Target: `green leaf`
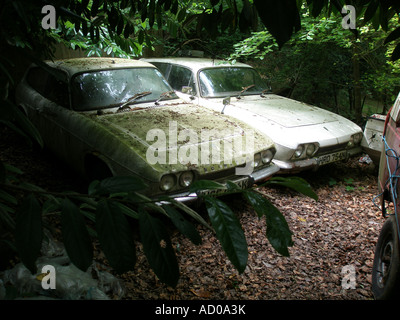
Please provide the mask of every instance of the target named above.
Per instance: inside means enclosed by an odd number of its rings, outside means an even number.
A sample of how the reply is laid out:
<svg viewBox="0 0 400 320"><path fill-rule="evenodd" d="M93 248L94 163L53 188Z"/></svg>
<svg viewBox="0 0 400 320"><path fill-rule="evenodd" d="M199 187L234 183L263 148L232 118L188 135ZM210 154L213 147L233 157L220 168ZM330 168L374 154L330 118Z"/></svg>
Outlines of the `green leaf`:
<svg viewBox="0 0 400 320"><path fill-rule="evenodd" d="M76 266L83 271L86 271L88 267L92 264L93 256L93 249L92 244L86 225L85 221L78 207L66 197L61 204L61 218L63 242L71 262Z"/></svg>
<svg viewBox="0 0 400 320"><path fill-rule="evenodd" d="M216 235L228 257L238 271L242 273L247 265L248 253L247 242L243 231L240 222L230 208L222 201L216 198L206 196L204 199L211 222L212 225L216 233Z"/></svg>
<svg viewBox="0 0 400 320"><path fill-rule="evenodd" d="M195 211L185 204L175 200L170 200L170 201L174 206L178 208L184 212L188 214L198 222L210 230L212 230L211 226L203 219L201 215L200 215Z"/></svg>
<svg viewBox="0 0 400 320"><path fill-rule="evenodd" d="M278 185L287 187L292 189L304 195L308 196L317 201L318 199L318 195L313 191L311 187L307 181L299 177L272 177L271 179L267 181L264 185Z"/></svg>
<svg viewBox="0 0 400 320"><path fill-rule="evenodd" d="M169 205L163 205L164 210L165 210L173 223L181 233L187 237L196 245L197 245L201 244L202 240L199 234L193 224L192 224L187 220L174 208Z"/></svg>
<svg viewBox="0 0 400 320"><path fill-rule="evenodd" d="M174 250L172 247L170 239L165 227L159 219L153 217L145 211L143 207L139 207L139 220L140 234L144 252L151 267L161 281L172 287L176 287L179 277L179 268Z"/></svg>
<svg viewBox="0 0 400 320"><path fill-rule="evenodd" d="M389 34L385 40L384 39L384 44L386 44L399 38L400 38L400 27L397 28Z"/></svg>
<svg viewBox="0 0 400 320"><path fill-rule="evenodd" d="M17 199L13 196L9 194L10 193L4 191L0 189L0 200L2 200L15 205L18 203Z"/></svg>
<svg viewBox="0 0 400 320"><path fill-rule="evenodd" d="M98 204L96 212L96 230L99 238L100 244L111 266L115 269L117 273L123 273L133 269L136 262L136 257L135 244L133 238L133 234L129 224L122 212L117 202L106 200L101 200Z"/></svg>
<svg viewBox="0 0 400 320"><path fill-rule="evenodd" d="M127 193L142 190L146 188L146 184L139 178L131 176L118 176L114 177L106 178L98 183L94 182L90 184L89 195L101 195L117 193Z"/></svg>
<svg viewBox="0 0 400 320"><path fill-rule="evenodd" d="M206 190L223 189L227 188L222 184L211 180L200 180L193 182L191 186L190 187L190 191L198 193L199 191Z"/></svg>
<svg viewBox="0 0 400 320"><path fill-rule="evenodd" d="M36 273L37 268L35 263L40 253L43 236L41 210L41 208L36 198L31 194L23 199L21 204L16 213L15 241L18 254L24 265L30 270L32 274Z"/></svg>
<svg viewBox="0 0 400 320"><path fill-rule="evenodd" d="M4 162L5 169L10 172L15 173L19 175L24 173L23 171L16 167L12 165L5 163Z"/></svg>
<svg viewBox="0 0 400 320"><path fill-rule="evenodd" d="M137 219L139 218L139 216L137 212L127 206L120 203L118 204L122 213L132 218Z"/></svg>
<svg viewBox="0 0 400 320"><path fill-rule="evenodd" d="M393 51L391 58L392 61L395 61L399 59L400 57L400 44L397 44L394 50Z"/></svg>
<svg viewBox="0 0 400 320"><path fill-rule="evenodd" d="M301 28L299 12L298 13L296 2L294 1L259 0L254 0L254 4L263 23L271 34L276 40L280 48L291 38L293 31L297 31Z"/></svg>
<svg viewBox="0 0 400 320"><path fill-rule="evenodd" d="M365 12L364 17L364 21L367 22L371 20L377 12L378 6L379 6L379 2L377 1L371 1L368 6L367 10Z"/></svg>
<svg viewBox="0 0 400 320"><path fill-rule="evenodd" d="M21 134L21 132L18 127L14 126L11 122L12 121L18 124L20 128L39 144L43 148L43 141L41 136L34 125L31 122L14 104L7 100L2 102L5 104L0 106L0 119L7 125L15 131Z"/></svg>
<svg viewBox="0 0 400 320"><path fill-rule="evenodd" d="M0 206L0 224L1 226L5 226L5 228L11 230L15 230L15 222L14 220L9 213L5 210L4 211L1 205Z"/></svg>
<svg viewBox="0 0 400 320"><path fill-rule="evenodd" d="M280 211L272 204L265 198L260 194L253 191L247 190L243 193L246 200L252 205L259 217L265 216L266 218L267 230L266 234L268 239L270 243L276 251L285 256L289 256L288 247L293 245L292 234L286 221L284 217Z"/></svg>
<svg viewBox="0 0 400 320"><path fill-rule="evenodd" d="M96 16L99 8L100 2L99 0L93 0L91 8L91 16L94 17Z"/></svg>

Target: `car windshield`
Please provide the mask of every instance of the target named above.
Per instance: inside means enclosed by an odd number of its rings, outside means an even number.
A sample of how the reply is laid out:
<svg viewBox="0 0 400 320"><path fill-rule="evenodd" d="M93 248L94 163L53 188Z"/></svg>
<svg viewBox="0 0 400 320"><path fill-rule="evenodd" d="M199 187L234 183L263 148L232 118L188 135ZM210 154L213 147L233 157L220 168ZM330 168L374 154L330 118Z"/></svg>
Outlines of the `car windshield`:
<svg viewBox="0 0 400 320"><path fill-rule="evenodd" d="M215 68L205 69L201 71L199 76L200 82L200 89L202 97L219 97L238 94L245 88L251 86L243 95L250 94L257 94L268 88L267 86L256 71L252 68L234 67L224 67L222 68Z"/></svg>
<svg viewBox="0 0 400 320"><path fill-rule="evenodd" d="M128 68L126 69L117 69L96 71L79 74L72 79L72 96L74 109L80 111L86 111L107 108L117 107L126 102L133 97L140 95L140 97L131 102L136 103L157 101L163 93L173 90L157 69L153 68ZM173 94L163 99L172 99L177 98L174 92ZM145 95L141 94L145 92L150 92Z"/></svg>

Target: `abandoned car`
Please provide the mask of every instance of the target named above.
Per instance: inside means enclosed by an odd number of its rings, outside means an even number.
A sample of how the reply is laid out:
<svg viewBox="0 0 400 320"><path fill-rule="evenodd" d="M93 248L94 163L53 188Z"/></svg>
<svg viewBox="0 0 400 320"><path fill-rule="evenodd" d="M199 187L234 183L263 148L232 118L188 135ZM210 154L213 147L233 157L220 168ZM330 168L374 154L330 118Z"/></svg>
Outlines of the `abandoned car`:
<svg viewBox="0 0 400 320"><path fill-rule="evenodd" d="M398 182L400 175L400 107L400 93L393 106L389 112L384 123L383 136L383 148L381 154L379 167L378 184L380 205L379 205L386 220L381 229L376 246L372 271L372 290L376 299L398 299L400 295L400 263L399 240L400 231L399 216L399 202L398 195L400 190L400 186Z"/></svg>
<svg viewBox="0 0 400 320"><path fill-rule="evenodd" d="M185 102L177 96L160 72L151 64L141 61L116 58L77 58L51 61L29 67L16 91L17 106L22 109L41 134L46 146L82 174L92 180L115 176L139 176L148 187L142 193L155 198L164 194L182 201L195 198L190 192L191 183L198 180L214 180L222 183L229 180L244 188L269 177L280 169L271 162L275 152L274 144L269 137L256 131L244 123L226 115ZM245 144L249 132L253 135L253 145Z"/></svg>
<svg viewBox="0 0 400 320"><path fill-rule="evenodd" d="M159 68L178 95L185 100L221 113L232 116L243 121L272 138L275 144L277 151L273 161L281 168L282 172L293 172L312 168L316 169L320 166L337 161L346 159L361 152L360 142L363 136L362 130L358 125L343 117L323 109L280 96L271 93L269 88L256 70L247 64L239 63L232 64L219 60L214 60L203 58L147 58L142 60L152 63Z"/></svg>

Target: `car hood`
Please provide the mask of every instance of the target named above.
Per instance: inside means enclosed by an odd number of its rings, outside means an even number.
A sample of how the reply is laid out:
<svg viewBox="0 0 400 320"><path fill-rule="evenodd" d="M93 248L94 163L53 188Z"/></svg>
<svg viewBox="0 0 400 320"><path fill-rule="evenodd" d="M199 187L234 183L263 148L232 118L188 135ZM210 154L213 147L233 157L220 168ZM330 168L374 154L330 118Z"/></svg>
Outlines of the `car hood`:
<svg viewBox="0 0 400 320"><path fill-rule="evenodd" d="M275 95L267 95L264 97L251 95L253 96L243 96L240 100L232 97L230 106L229 104L226 108L240 108L265 118L287 128L291 128L321 124L338 121L339 116L323 109L290 99Z"/></svg>
<svg viewBox="0 0 400 320"><path fill-rule="evenodd" d="M189 104L176 104L163 106L140 108L131 111L116 113L106 113L102 115L89 115L93 120L111 132L137 153L144 159L150 154L156 155L163 151L167 153L167 163L156 164L169 171L198 168L201 173L218 169L207 170L217 164L224 169L245 163L245 156L253 158L253 153L274 146L271 139L238 120L212 110ZM198 162L182 164L183 160L178 157L188 149L198 152ZM241 158L235 158L230 162L224 160L224 146L229 144L232 148L232 154ZM246 138L253 133L254 148L248 147ZM174 164L168 157L176 153L177 157ZM243 144L230 143L239 139ZM202 153L203 150L209 150L209 153ZM158 150L149 150L150 146Z"/></svg>

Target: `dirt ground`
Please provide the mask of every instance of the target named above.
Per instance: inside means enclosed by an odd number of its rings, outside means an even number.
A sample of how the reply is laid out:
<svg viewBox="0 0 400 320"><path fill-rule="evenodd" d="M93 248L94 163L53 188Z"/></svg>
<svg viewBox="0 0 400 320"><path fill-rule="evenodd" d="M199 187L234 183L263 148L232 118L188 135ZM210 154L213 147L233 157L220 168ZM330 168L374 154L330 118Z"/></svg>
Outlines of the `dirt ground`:
<svg viewBox="0 0 400 320"><path fill-rule="evenodd" d="M149 267L140 244L137 244L138 261L134 271L119 276L124 290L123 300L156 300L160 299L173 300L279 300L366 300L373 299L371 288L371 272L376 241L384 220L372 200L377 194L377 170L373 164L367 165L355 158L347 162L328 165L315 172L306 172L299 175L310 183L320 199L316 201L283 188L259 188L283 213L293 233L294 246L290 248L290 257L281 257L270 245L266 237L265 219L260 220L252 209L239 199L229 199L228 203L235 211L240 218L248 243L249 254L248 265L244 273L239 274L230 263L213 234L199 225L198 229L203 239L202 245L196 246L178 233L172 233L171 238L177 254L181 276L176 288L170 288L159 281ZM51 191L82 188L82 182L61 163L48 153L30 150L22 140L7 129L0 128L0 160L13 164L23 170L27 180ZM349 275L346 270L355 271L354 288L347 281ZM100 262L103 258L101 251L97 257ZM205 218L207 214L200 208Z"/></svg>

